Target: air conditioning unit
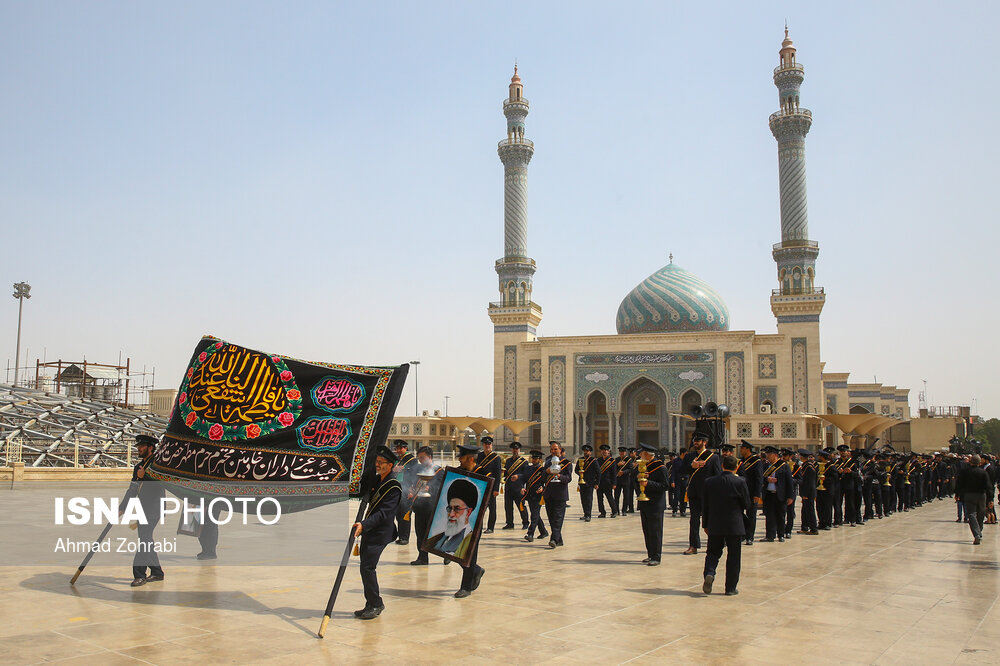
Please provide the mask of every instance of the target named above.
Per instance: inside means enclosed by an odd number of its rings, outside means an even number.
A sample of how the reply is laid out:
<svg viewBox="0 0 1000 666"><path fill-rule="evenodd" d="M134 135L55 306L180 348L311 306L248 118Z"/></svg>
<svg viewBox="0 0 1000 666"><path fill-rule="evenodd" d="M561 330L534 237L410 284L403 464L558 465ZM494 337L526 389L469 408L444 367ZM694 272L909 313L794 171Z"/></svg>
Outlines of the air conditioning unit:
<svg viewBox="0 0 1000 666"><path fill-rule="evenodd" d="M784 413L792 413L792 406L782 406L781 410L783 414Z"/></svg>
<svg viewBox="0 0 1000 666"><path fill-rule="evenodd" d="M761 404L759 410L761 414L770 414L772 413L772 409L771 405L767 404Z"/></svg>

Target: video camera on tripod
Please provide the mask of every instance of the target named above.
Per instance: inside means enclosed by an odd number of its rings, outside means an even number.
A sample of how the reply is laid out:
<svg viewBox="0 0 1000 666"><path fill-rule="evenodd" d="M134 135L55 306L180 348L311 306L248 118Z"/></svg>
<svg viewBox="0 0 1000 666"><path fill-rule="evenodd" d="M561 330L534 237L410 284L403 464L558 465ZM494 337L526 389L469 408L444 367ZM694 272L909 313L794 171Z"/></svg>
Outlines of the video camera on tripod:
<svg viewBox="0 0 1000 666"><path fill-rule="evenodd" d="M730 414L730 410L728 406L709 401L704 405L695 405L690 408L689 414L695 421L695 433L707 435L709 441L708 448L717 449L727 442L727 435L726 420Z"/></svg>

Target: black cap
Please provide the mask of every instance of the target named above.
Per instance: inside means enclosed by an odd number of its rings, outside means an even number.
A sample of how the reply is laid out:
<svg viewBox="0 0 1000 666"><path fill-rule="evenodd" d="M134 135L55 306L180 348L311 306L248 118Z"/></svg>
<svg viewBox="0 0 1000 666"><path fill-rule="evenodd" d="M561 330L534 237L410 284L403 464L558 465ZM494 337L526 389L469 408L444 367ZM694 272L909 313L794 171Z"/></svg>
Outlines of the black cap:
<svg viewBox="0 0 1000 666"><path fill-rule="evenodd" d="M619 452L624 452L628 450L627 447L623 446L619 446L618 449Z"/></svg>
<svg viewBox="0 0 1000 666"><path fill-rule="evenodd" d="M479 453L481 449L478 445L474 444L467 445L461 444L458 447L458 453L459 457L467 455L474 455Z"/></svg>
<svg viewBox="0 0 1000 666"><path fill-rule="evenodd" d="M522 446L519 442L515 441L513 441L508 447L512 450L519 450L523 447Z"/></svg>
<svg viewBox="0 0 1000 666"><path fill-rule="evenodd" d="M658 448L650 444L644 442L640 442L638 448L642 451L646 451L652 453L658 453Z"/></svg>
<svg viewBox="0 0 1000 666"><path fill-rule="evenodd" d="M850 450L849 446L845 444L842 444L836 447L837 452L838 451L842 451L841 452Z"/></svg>
<svg viewBox="0 0 1000 666"><path fill-rule="evenodd" d="M781 448L780 450L780 454L783 455L792 455L792 450L788 448Z"/></svg>
<svg viewBox="0 0 1000 666"><path fill-rule="evenodd" d="M158 439L152 436L140 434L135 436L136 447L142 445L156 447L158 443Z"/></svg>
<svg viewBox="0 0 1000 666"><path fill-rule="evenodd" d="M408 443L406 440L398 439L394 439L392 443L394 448L401 448L405 449L408 448Z"/></svg>
<svg viewBox="0 0 1000 666"><path fill-rule="evenodd" d="M812 454L808 449L798 449L797 452L800 455L804 456L808 456Z"/></svg>
<svg viewBox="0 0 1000 666"><path fill-rule="evenodd" d="M376 456L381 457L391 464L395 464L398 459L396 455L386 446L379 446L376 450Z"/></svg>
<svg viewBox="0 0 1000 666"><path fill-rule="evenodd" d="M588 444L586 444L581 447L581 451L593 451L593 447Z"/></svg>
<svg viewBox="0 0 1000 666"><path fill-rule="evenodd" d="M817 451L817 454L825 459L830 459L832 456L831 452L825 449L824 449Z"/></svg>
<svg viewBox="0 0 1000 666"><path fill-rule="evenodd" d="M776 447L769 445L768 445L763 448L763 453L767 454L775 453L774 454L780 453Z"/></svg>
<svg viewBox="0 0 1000 666"><path fill-rule="evenodd" d="M604 444L603 444L598 447L602 451L610 451L611 449L610 445Z"/></svg>
<svg viewBox="0 0 1000 666"><path fill-rule="evenodd" d="M734 446L730 444L723 444L720 448L721 451L726 452L731 452L735 451L735 446Z"/></svg>
<svg viewBox="0 0 1000 666"><path fill-rule="evenodd" d="M754 445L743 439L740 440L741 444L740 443L741 448L748 448L752 452L754 449Z"/></svg>
<svg viewBox="0 0 1000 666"><path fill-rule="evenodd" d="M547 443L551 446L552 445L562 446L560 442L554 440L551 440Z"/></svg>
<svg viewBox="0 0 1000 666"><path fill-rule="evenodd" d="M485 435L480 440L482 444L492 444L494 443L494 439L490 436L489 435Z"/></svg>
<svg viewBox="0 0 1000 666"><path fill-rule="evenodd" d="M465 503L467 507L473 508L478 506L479 498L479 491L475 484L468 480L463 478L459 478L450 484L447 493L447 498L449 502L456 498L461 500Z"/></svg>
<svg viewBox="0 0 1000 666"><path fill-rule="evenodd" d="M543 452L539 449L534 449L530 450L530 457L535 458L543 458L544 456Z"/></svg>
<svg viewBox="0 0 1000 666"><path fill-rule="evenodd" d="M710 439L707 434L702 432L695 432L692 438L692 442L701 440L706 442Z"/></svg>

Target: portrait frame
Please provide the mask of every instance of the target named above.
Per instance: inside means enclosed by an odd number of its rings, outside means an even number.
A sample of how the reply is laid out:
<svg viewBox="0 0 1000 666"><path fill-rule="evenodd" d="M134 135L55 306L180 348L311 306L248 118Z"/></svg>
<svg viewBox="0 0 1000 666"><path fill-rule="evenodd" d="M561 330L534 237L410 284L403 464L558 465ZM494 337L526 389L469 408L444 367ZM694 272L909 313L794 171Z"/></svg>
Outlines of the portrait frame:
<svg viewBox="0 0 1000 666"><path fill-rule="evenodd" d="M198 514L194 512L187 514L187 519L185 522L185 512L182 511L180 515L176 534L196 537L200 537L203 527L203 523L201 518Z"/></svg>
<svg viewBox="0 0 1000 666"><path fill-rule="evenodd" d="M483 521L495 481L490 477L454 467L444 467L444 476L440 489L433 503L434 507L421 550L458 563L463 566L469 566L473 554L481 537ZM462 531L464 535L456 547L455 535L449 537L445 535L445 526L449 523L448 496L449 490L456 481L460 481L464 489L468 490L468 484L472 484L478 494L478 501L475 507L469 507L470 513L464 518L468 528Z"/></svg>

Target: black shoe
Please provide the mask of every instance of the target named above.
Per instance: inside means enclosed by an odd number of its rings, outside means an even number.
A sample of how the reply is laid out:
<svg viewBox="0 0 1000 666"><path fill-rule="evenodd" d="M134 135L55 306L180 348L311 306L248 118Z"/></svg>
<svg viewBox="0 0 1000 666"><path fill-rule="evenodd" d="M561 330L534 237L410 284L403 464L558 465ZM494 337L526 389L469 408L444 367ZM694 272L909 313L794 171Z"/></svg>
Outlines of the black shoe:
<svg viewBox="0 0 1000 666"><path fill-rule="evenodd" d="M852 522L850 523L849 524L850 527L855 527L856 525L856 523Z"/></svg>
<svg viewBox="0 0 1000 666"><path fill-rule="evenodd" d="M778 537L777 541L780 542L784 542L785 540L786 539L782 537Z"/></svg>
<svg viewBox="0 0 1000 666"><path fill-rule="evenodd" d="M548 546L551 549L555 549L557 546L556 542L554 541L549 541Z"/></svg>
<svg viewBox="0 0 1000 666"><path fill-rule="evenodd" d="M598 518L606 518L606 514L599 514Z"/></svg>
<svg viewBox="0 0 1000 666"><path fill-rule="evenodd" d="M981 541L981 539L979 538L974 538L973 545L980 545Z"/></svg>
<svg viewBox="0 0 1000 666"><path fill-rule="evenodd" d="M727 590L725 593L726 596L734 596L739 594L738 590L734 589L732 590Z"/></svg>
<svg viewBox="0 0 1000 666"><path fill-rule="evenodd" d="M492 529L487 529L483 531L483 534L491 534L495 531Z"/></svg>
<svg viewBox="0 0 1000 666"><path fill-rule="evenodd" d="M765 538L761 540L764 542L773 542L776 540L773 538Z"/></svg>
<svg viewBox="0 0 1000 666"><path fill-rule="evenodd" d="M447 559L443 559L443 564L446 565L450 564L451 561Z"/></svg>
<svg viewBox="0 0 1000 666"><path fill-rule="evenodd" d="M821 529L827 531L833 530L832 529L832 527L828 526L826 526L819 529Z"/></svg>
<svg viewBox="0 0 1000 666"><path fill-rule="evenodd" d="M522 524L521 527L522 530L527 530L529 527L529 525L527 524Z"/></svg>
<svg viewBox="0 0 1000 666"><path fill-rule="evenodd" d="M503 530L511 530L515 529L515 527L512 523L511 525L505 525L500 529Z"/></svg>
<svg viewBox="0 0 1000 666"><path fill-rule="evenodd" d="M647 566L659 566L661 561L657 560L649 560L651 561L647 562Z"/></svg>
<svg viewBox="0 0 1000 666"><path fill-rule="evenodd" d="M651 558L647 557L642 560L642 563L648 564L651 560Z"/></svg>
<svg viewBox="0 0 1000 666"><path fill-rule="evenodd" d="M465 598L471 595L471 590L461 589L454 594L454 598Z"/></svg>
<svg viewBox="0 0 1000 666"><path fill-rule="evenodd" d="M811 535L817 535L819 534L818 530L812 530L807 532L804 534Z"/></svg>
<svg viewBox="0 0 1000 666"><path fill-rule="evenodd" d="M619 514L617 513L612 513L611 516L611 518L615 518L619 516Z"/></svg>
<svg viewBox="0 0 1000 666"><path fill-rule="evenodd" d="M379 616L384 609L384 607L377 607L373 608L365 609L363 613L359 617L363 620L368 620L373 619Z"/></svg>
<svg viewBox="0 0 1000 666"><path fill-rule="evenodd" d="M152 574L144 578L146 583L153 582L159 582L164 580L164 574L156 575Z"/></svg>
<svg viewBox="0 0 1000 666"><path fill-rule="evenodd" d="M480 566L478 572L474 576L472 583L472 591L476 590L480 585L481 580L486 570Z"/></svg>
<svg viewBox="0 0 1000 666"><path fill-rule="evenodd" d="M786 539L790 539L792 538L792 534L790 533L786 533L784 537Z"/></svg>
<svg viewBox="0 0 1000 666"><path fill-rule="evenodd" d="M682 511L680 515L682 518L687 517L685 513L683 512Z"/></svg>
<svg viewBox="0 0 1000 666"><path fill-rule="evenodd" d="M590 522L591 520L591 516L590 518L589 516L585 518L585 522Z"/></svg>
<svg viewBox="0 0 1000 666"><path fill-rule="evenodd" d="M524 541L529 542L529 543L533 541L534 539L535 538L531 535L525 535L524 537Z"/></svg>
<svg viewBox="0 0 1000 666"><path fill-rule="evenodd" d="M368 609L367 607L362 609L354 611L354 616L360 618Z"/></svg>
<svg viewBox="0 0 1000 666"><path fill-rule="evenodd" d="M564 546L564 542L560 539L560 540L556 542L556 545L560 547L562 547Z"/></svg>
<svg viewBox="0 0 1000 666"><path fill-rule="evenodd" d="M579 520L583 521L586 520L587 520L587 516L581 516Z"/></svg>
<svg viewBox="0 0 1000 666"><path fill-rule="evenodd" d="M195 557L199 560L212 560L217 559L217 553L209 553L201 552Z"/></svg>
<svg viewBox="0 0 1000 666"><path fill-rule="evenodd" d="M960 518L957 518L955 522L959 523L964 521Z"/></svg>
<svg viewBox="0 0 1000 666"><path fill-rule="evenodd" d="M540 539L544 539L549 537L549 533L547 532L539 532L538 538Z"/></svg>
<svg viewBox="0 0 1000 666"><path fill-rule="evenodd" d="M704 580L702 589L705 594L711 594L715 577L715 576L711 574L704 575Z"/></svg>
<svg viewBox="0 0 1000 666"><path fill-rule="evenodd" d="M427 559L423 559L419 558L415 560L410 562L411 567L412 566L427 566L429 563Z"/></svg>
<svg viewBox="0 0 1000 666"><path fill-rule="evenodd" d="M138 587L144 585L147 581L146 577L138 577L133 580L130 585L132 587Z"/></svg>
<svg viewBox="0 0 1000 666"><path fill-rule="evenodd" d="M672 517L676 517L677 516L677 512L676 511L672 511L671 515Z"/></svg>
<svg viewBox="0 0 1000 666"><path fill-rule="evenodd" d="M395 543L398 545L406 545L410 542L406 539L398 538Z"/></svg>

